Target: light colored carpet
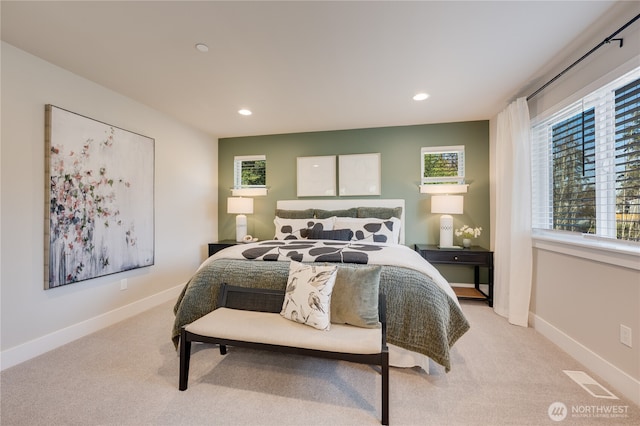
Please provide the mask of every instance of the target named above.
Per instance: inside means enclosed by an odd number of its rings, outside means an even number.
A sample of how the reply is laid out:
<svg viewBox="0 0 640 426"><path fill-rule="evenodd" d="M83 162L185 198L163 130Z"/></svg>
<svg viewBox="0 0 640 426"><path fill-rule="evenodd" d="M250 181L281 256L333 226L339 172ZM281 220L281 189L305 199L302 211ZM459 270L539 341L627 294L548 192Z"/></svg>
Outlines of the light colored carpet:
<svg viewBox="0 0 640 426"><path fill-rule="evenodd" d="M186 392L178 391L178 357L169 338L173 318L171 302L142 314L2 372L0 385L1 399L0 424L6 425L377 425L380 417L380 377L372 367L350 363L234 348L224 357L210 345L194 345L189 386ZM540 425L551 424L582 425L640 425L640 409L627 400L609 400L592 397L564 374L561 370L585 370L582 366L534 331L510 325L482 302L461 302L472 329L453 347L452 371L446 375L441 367L433 364L429 376L419 369L390 369L390 423L397 425ZM626 406L625 417L614 418L568 416L563 422L553 422L548 415L548 407L555 402L562 402L568 407Z"/></svg>

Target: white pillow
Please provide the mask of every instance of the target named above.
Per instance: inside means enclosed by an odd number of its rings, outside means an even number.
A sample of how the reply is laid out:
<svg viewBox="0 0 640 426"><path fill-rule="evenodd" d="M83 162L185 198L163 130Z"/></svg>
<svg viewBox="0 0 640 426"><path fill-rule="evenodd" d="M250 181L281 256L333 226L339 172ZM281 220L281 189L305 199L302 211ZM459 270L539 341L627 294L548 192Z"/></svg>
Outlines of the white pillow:
<svg viewBox="0 0 640 426"><path fill-rule="evenodd" d="M366 241L399 244L401 223L400 219L393 217L389 219L365 218L359 218L337 217L333 225L335 230L346 229L350 229L353 233L351 241Z"/></svg>
<svg viewBox="0 0 640 426"><path fill-rule="evenodd" d="M330 307L331 297L337 274L337 265L332 266L305 264L291 260L286 291L281 313L284 318L322 330L330 330Z"/></svg>
<svg viewBox="0 0 640 426"><path fill-rule="evenodd" d="M393 243L400 244L400 237L402 230L402 222L398 217L393 217L389 219L393 222Z"/></svg>
<svg viewBox="0 0 640 426"><path fill-rule="evenodd" d="M307 219L290 219L275 217L274 221L275 227L275 235L274 239L280 240L291 239L306 239L310 230L313 228L320 230L332 230L335 217L320 219L311 218Z"/></svg>

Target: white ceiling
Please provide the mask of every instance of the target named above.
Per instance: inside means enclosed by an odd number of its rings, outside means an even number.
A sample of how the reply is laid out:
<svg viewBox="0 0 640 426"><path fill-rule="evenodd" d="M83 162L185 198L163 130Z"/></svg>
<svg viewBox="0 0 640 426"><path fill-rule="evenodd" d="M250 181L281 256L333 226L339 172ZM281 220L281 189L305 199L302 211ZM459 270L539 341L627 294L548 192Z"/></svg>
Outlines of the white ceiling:
<svg viewBox="0 0 640 426"><path fill-rule="evenodd" d="M225 137L405 125L490 119L524 87L529 86L566 46L574 42L610 8L614 2L583 1L419 2L326 2L162 1L116 2L1 1L1 40L165 113L217 137ZM421 90L432 96L421 103L410 98ZM205 55L194 48L195 43L206 43L210 49ZM254 112L249 118L236 112L244 106Z"/></svg>

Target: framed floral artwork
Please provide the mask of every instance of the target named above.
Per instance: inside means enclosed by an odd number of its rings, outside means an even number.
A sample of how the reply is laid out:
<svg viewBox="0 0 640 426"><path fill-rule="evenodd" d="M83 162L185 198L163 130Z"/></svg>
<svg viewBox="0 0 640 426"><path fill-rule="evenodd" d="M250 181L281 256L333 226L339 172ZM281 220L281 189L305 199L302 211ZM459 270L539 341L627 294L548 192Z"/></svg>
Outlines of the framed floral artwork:
<svg viewBox="0 0 640 426"><path fill-rule="evenodd" d="M154 150L155 140L51 105L45 105L45 178L45 290L124 271L154 265Z"/></svg>

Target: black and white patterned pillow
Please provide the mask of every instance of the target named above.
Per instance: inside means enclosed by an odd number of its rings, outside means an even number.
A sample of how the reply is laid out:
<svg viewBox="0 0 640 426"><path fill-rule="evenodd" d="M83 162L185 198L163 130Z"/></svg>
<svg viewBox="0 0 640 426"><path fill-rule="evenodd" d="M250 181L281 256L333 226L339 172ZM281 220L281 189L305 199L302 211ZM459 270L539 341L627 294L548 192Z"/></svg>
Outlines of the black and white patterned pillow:
<svg viewBox="0 0 640 426"><path fill-rule="evenodd" d="M337 217L334 223L335 229L350 229L352 233L351 241L366 241L386 243L399 244L400 220L396 218L385 219L365 218L347 218Z"/></svg>
<svg viewBox="0 0 640 426"><path fill-rule="evenodd" d="M292 321L307 325L320 330L330 330L330 307L331 297L337 274L337 265L311 265L301 263L291 260L285 296L281 312L283 317Z"/></svg>
<svg viewBox="0 0 640 426"><path fill-rule="evenodd" d="M299 239L307 239L312 229L319 231L326 230L332 230L335 217L324 219L317 219L313 218L305 219L288 219L277 217L274 219L275 229L275 235L274 239L278 240Z"/></svg>

